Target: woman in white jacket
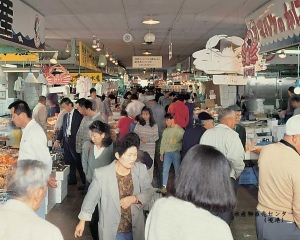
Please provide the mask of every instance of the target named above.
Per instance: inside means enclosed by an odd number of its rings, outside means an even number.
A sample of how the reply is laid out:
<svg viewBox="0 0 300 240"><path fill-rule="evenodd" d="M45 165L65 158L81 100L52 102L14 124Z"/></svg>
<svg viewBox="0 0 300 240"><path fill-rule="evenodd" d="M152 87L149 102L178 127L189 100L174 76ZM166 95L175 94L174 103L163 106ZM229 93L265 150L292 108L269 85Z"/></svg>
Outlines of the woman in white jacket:
<svg viewBox="0 0 300 240"><path fill-rule="evenodd" d="M183 160L179 169L179 173L175 176L175 185L173 190L172 190L174 197L163 198L156 201L147 219L145 237L146 240L192 240L196 239L215 240L233 240L229 226L223 220L216 216L218 212L223 212L234 208L235 204L235 195L231 185L230 174L230 166L228 161L223 154L211 146L201 145L196 145L188 151Z"/></svg>

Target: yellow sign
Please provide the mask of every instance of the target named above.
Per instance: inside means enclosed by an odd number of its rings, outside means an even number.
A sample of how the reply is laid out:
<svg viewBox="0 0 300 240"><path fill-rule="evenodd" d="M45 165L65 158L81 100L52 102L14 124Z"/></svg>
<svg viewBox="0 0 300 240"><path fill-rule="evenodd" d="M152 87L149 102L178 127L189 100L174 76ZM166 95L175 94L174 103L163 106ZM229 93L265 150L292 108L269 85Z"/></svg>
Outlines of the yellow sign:
<svg viewBox="0 0 300 240"><path fill-rule="evenodd" d="M36 62L37 58L38 58L38 54L37 53L33 53L26 55L17 55L14 53L8 53L6 54L0 54L0 58L2 62L34 62L32 63Z"/></svg>
<svg viewBox="0 0 300 240"><path fill-rule="evenodd" d="M162 56L133 56L132 59L132 67L135 68L162 68Z"/></svg>
<svg viewBox="0 0 300 240"><path fill-rule="evenodd" d="M80 41L79 42L79 62L80 66L86 68L97 71L97 66L96 68L97 62L97 57L95 51Z"/></svg>
<svg viewBox="0 0 300 240"><path fill-rule="evenodd" d="M80 75L87 77L88 77L92 79L92 83L95 84L99 82L102 83L102 73L100 72L96 72L92 73L83 73ZM72 77L72 82L76 82L78 75L78 73L70 73L70 74Z"/></svg>

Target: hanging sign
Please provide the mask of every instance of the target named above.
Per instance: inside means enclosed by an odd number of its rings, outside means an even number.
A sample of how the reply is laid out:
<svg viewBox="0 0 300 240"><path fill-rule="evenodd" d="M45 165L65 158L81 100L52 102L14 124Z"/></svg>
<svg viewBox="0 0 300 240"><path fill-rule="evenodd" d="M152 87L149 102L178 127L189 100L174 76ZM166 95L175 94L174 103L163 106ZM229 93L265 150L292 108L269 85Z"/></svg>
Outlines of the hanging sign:
<svg viewBox="0 0 300 240"><path fill-rule="evenodd" d="M300 33L300 0L289 1L283 0L273 0L251 14L246 18L246 22L248 29L252 30L254 34L256 39L258 39L262 46L271 44L282 41L286 41L287 45L293 44L294 35L298 36Z"/></svg>
<svg viewBox="0 0 300 240"><path fill-rule="evenodd" d="M1 1L0 4L0 20L1 18L0 25L0 35L10 38L12 38L12 32L13 14L13 5L12 1L6 0L8 1Z"/></svg>
<svg viewBox="0 0 300 240"><path fill-rule="evenodd" d="M96 83L95 84L99 82L102 83L102 73L100 72L95 72L93 73L81 73L81 75L82 75L91 79L92 79L92 83ZM76 82L78 77L79 73L73 73L69 74L72 76L72 82Z"/></svg>
<svg viewBox="0 0 300 240"><path fill-rule="evenodd" d="M213 83L216 85L246 85L247 83L247 78L246 80L243 76L239 76L221 75L213 75Z"/></svg>
<svg viewBox="0 0 300 240"><path fill-rule="evenodd" d="M97 65L97 59L95 51L82 42L80 40L79 42L79 65L82 67L86 68L97 71L96 63Z"/></svg>
<svg viewBox="0 0 300 240"><path fill-rule="evenodd" d="M44 49L45 43L45 17L30 7L19 0L0 0L0 40L3 39L10 42L26 47L37 49Z"/></svg>
<svg viewBox="0 0 300 240"><path fill-rule="evenodd" d="M162 68L162 56L133 56L132 59L132 67L135 68Z"/></svg>

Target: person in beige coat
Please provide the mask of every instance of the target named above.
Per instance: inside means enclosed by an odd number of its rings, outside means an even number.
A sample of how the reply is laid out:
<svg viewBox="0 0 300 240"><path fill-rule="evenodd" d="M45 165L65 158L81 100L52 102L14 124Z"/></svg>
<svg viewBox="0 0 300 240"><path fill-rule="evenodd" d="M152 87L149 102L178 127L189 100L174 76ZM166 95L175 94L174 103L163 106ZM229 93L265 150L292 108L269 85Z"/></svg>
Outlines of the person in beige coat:
<svg viewBox="0 0 300 240"><path fill-rule="evenodd" d="M78 217L80 220L75 231L75 237L81 237L84 230L85 221L90 221L96 205L98 203L99 215L99 239L112 240L126 239L139 240L144 240L144 217L143 210L144 206L150 202L152 198L153 190L145 165L139 162L136 162L138 149L140 140L138 136L134 133L129 133L116 144L116 160L107 166L96 169L94 173L93 179L82 205L81 211Z"/></svg>

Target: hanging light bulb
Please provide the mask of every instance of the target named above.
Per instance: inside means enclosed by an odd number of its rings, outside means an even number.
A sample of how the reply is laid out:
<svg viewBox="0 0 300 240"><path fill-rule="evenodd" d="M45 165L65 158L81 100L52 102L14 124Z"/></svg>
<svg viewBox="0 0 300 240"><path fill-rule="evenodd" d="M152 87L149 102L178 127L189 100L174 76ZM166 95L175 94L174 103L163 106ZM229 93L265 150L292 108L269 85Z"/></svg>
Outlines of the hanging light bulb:
<svg viewBox="0 0 300 240"><path fill-rule="evenodd" d="M51 59L50 58L50 63L53 64L57 64L58 52L55 52L55 53Z"/></svg>
<svg viewBox="0 0 300 240"><path fill-rule="evenodd" d="M101 54L99 57L98 64L100 67L105 67L107 64L107 60L105 56L106 55Z"/></svg>
<svg viewBox="0 0 300 240"><path fill-rule="evenodd" d="M40 70L39 75L37 79L39 82L39 83L46 84L47 82L47 81L44 76L42 72L42 70Z"/></svg>
<svg viewBox="0 0 300 240"><path fill-rule="evenodd" d="M176 71L179 72L181 71L181 63L177 63L176 66Z"/></svg>
<svg viewBox="0 0 300 240"><path fill-rule="evenodd" d="M93 48L97 48L97 41L95 36L93 36L92 47Z"/></svg>
<svg viewBox="0 0 300 240"><path fill-rule="evenodd" d="M299 78L296 82L296 86L294 90L295 95L296 94L300 94L300 80Z"/></svg>
<svg viewBox="0 0 300 240"><path fill-rule="evenodd" d="M115 58L113 58L112 61L112 63L115 63Z"/></svg>
<svg viewBox="0 0 300 240"><path fill-rule="evenodd" d="M105 56L107 59L110 55L108 49L106 49L106 53Z"/></svg>
<svg viewBox="0 0 300 240"><path fill-rule="evenodd" d="M96 51L99 51L97 52L101 51L100 42L99 38L98 40L97 38L97 45L96 43L97 48L96 46Z"/></svg>
<svg viewBox="0 0 300 240"><path fill-rule="evenodd" d="M4 85L8 84L8 83L6 75L3 71L1 67L0 68L0 84L6 84Z"/></svg>
<svg viewBox="0 0 300 240"><path fill-rule="evenodd" d="M118 65L118 60L116 58L114 63L116 64L114 65Z"/></svg>
<svg viewBox="0 0 300 240"><path fill-rule="evenodd" d="M32 72L31 67L30 70L27 76L24 81L26 83L40 83L36 78Z"/></svg>
<svg viewBox="0 0 300 240"><path fill-rule="evenodd" d="M286 58L286 55L284 50L281 50L281 51L278 56L283 59L284 58Z"/></svg>
<svg viewBox="0 0 300 240"><path fill-rule="evenodd" d="M67 43L65 50L65 52L69 53L70 51L70 47Z"/></svg>

